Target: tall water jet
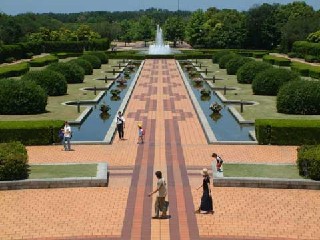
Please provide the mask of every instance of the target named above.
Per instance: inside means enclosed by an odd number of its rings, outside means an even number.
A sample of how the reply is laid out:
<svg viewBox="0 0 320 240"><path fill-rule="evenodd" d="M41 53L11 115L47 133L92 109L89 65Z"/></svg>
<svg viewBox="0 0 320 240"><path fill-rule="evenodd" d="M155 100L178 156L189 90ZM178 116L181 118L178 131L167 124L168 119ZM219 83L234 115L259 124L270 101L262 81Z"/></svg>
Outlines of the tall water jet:
<svg viewBox="0 0 320 240"><path fill-rule="evenodd" d="M169 46L170 45L164 45L163 38L162 29L157 24L157 30L156 35L155 44L150 45L148 53L152 55L159 54L171 54L171 50Z"/></svg>

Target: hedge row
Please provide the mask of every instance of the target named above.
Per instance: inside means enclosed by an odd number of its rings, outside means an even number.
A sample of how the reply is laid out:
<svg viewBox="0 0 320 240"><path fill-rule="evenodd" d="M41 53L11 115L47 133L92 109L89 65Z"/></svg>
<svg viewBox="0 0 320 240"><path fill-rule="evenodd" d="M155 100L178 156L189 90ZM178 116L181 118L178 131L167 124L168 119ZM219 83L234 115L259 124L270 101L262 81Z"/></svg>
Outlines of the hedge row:
<svg viewBox="0 0 320 240"><path fill-rule="evenodd" d="M291 64L291 70L297 72L302 76L316 78L316 79L320 79L320 67L318 66L312 66L308 64L293 62Z"/></svg>
<svg viewBox="0 0 320 240"><path fill-rule="evenodd" d="M79 57L83 54L81 53L65 52L59 52L57 53L51 53L54 54L56 56L60 59L65 59L71 57Z"/></svg>
<svg viewBox="0 0 320 240"><path fill-rule="evenodd" d="M58 135L59 130L63 127L64 121L54 120L56 121L0 121L0 142L5 143L3 142L21 141L25 145L47 145L60 142Z"/></svg>
<svg viewBox="0 0 320 240"><path fill-rule="evenodd" d="M320 43L313 43L305 41L296 41L295 43L294 41L292 48L292 52L293 52L301 56L311 55L316 57L320 58Z"/></svg>
<svg viewBox="0 0 320 240"><path fill-rule="evenodd" d="M29 71L30 65L27 63L17 63L19 64L14 64L0 67L0 79L3 78L11 77L20 76L24 74Z"/></svg>
<svg viewBox="0 0 320 240"><path fill-rule="evenodd" d="M292 61L286 58L273 56L271 55L264 55L263 57L263 61L269 63L273 65L282 66L290 66L291 62Z"/></svg>
<svg viewBox="0 0 320 240"><path fill-rule="evenodd" d="M308 177L314 180L320 180L320 145L311 146L309 145L305 145L298 148L298 152L297 165L299 169L299 174L302 176Z"/></svg>
<svg viewBox="0 0 320 240"><path fill-rule="evenodd" d="M59 60L60 59L56 56L52 55L46 55L48 56L40 57L36 58L31 60L29 63L31 67L42 67L47 65L51 63L58 62Z"/></svg>
<svg viewBox="0 0 320 240"><path fill-rule="evenodd" d="M320 144L320 120L304 120L282 119L256 119L255 123L255 127L256 137L259 144L265 145L269 144L274 145L293 145L316 144Z"/></svg>
<svg viewBox="0 0 320 240"><path fill-rule="evenodd" d="M49 53L62 52L82 53L84 50L97 51L104 51L110 48L110 41L107 39L97 39L99 40L85 41L48 41L36 43L30 43L28 42L24 43L20 43L13 45L4 45L0 46L0 63L4 62L9 58L20 59L25 58L29 58L33 55L38 54L45 52Z"/></svg>
<svg viewBox="0 0 320 240"><path fill-rule="evenodd" d="M13 142L9 143L0 143L0 181L1 181L19 180L28 178L29 174L29 170L28 159L27 151L24 145L23 145L19 142Z"/></svg>

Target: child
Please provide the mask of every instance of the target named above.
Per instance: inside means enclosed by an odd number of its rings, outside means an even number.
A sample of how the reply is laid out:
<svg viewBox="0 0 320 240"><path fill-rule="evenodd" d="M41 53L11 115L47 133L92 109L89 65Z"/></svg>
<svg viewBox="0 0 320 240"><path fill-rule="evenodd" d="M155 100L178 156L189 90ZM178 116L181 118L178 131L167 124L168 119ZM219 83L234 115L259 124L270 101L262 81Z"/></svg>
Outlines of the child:
<svg viewBox="0 0 320 240"><path fill-rule="evenodd" d="M145 134L141 124L139 122L138 126L138 130L139 128L138 133L138 144L142 143L143 145L144 141L144 134Z"/></svg>
<svg viewBox="0 0 320 240"><path fill-rule="evenodd" d="M213 152L212 157L215 158L217 163L216 164L216 168L218 172L222 172L221 168L223 163L223 162L222 158L215 153L214 154Z"/></svg>

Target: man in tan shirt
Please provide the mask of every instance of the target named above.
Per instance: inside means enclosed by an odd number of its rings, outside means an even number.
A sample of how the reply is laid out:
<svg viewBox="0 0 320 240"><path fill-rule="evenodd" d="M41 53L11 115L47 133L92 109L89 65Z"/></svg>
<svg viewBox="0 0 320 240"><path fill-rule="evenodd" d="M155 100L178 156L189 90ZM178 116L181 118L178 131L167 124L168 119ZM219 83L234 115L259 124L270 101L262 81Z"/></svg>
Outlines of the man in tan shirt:
<svg viewBox="0 0 320 240"><path fill-rule="evenodd" d="M158 195L155 202L155 216L152 218L156 219L159 218L159 211L163 211L162 212L161 218L166 218L167 216L167 207L165 202L165 198L167 194L167 189L165 180L162 178L162 174L161 171L156 171L155 174L158 180L157 183L157 188L152 192L148 194L149 197L153 195L154 193L158 192Z"/></svg>

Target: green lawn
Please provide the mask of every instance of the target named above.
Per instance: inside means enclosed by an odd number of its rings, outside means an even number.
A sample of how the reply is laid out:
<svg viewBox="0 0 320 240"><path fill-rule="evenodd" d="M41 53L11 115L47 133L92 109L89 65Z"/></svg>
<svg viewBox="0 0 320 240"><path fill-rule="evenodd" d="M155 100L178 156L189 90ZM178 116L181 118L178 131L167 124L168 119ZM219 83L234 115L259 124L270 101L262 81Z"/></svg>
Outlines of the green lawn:
<svg viewBox="0 0 320 240"><path fill-rule="evenodd" d="M97 168L97 164L73 164L69 165L31 165L30 167L31 171L30 174L29 179L34 179L53 178L57 178L78 177L94 177L96 176Z"/></svg>
<svg viewBox="0 0 320 240"><path fill-rule="evenodd" d="M303 179L303 177L299 176L297 166L293 165L273 165L253 164L224 164L223 167L223 171L224 177L253 177L274 178L278 178L299 179Z"/></svg>

